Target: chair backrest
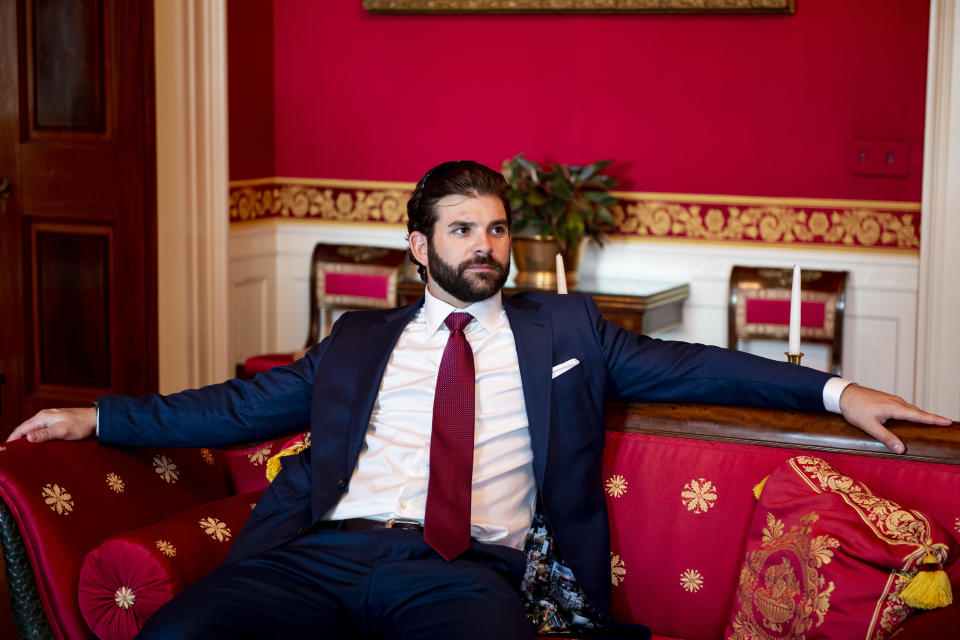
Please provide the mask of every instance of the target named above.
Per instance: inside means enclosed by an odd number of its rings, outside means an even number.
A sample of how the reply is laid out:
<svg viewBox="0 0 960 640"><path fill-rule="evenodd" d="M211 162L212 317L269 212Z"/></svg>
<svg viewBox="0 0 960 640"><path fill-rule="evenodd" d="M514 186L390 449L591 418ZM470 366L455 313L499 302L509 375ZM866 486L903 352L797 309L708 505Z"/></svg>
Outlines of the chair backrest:
<svg viewBox="0 0 960 640"><path fill-rule="evenodd" d="M346 310L370 308L388 308L396 306L398 277L407 254L407 250L377 247L318 243L314 249L311 261L310 290L310 322L306 348L314 345L328 333L330 328L330 315L333 310Z"/></svg>
<svg viewBox="0 0 960 640"><path fill-rule="evenodd" d="M784 340L788 339L792 274L792 269L734 266L731 272L728 306L728 348L737 349L741 340ZM801 276L801 342L827 344L831 351L829 366L831 372L840 375L842 367L843 314L848 271L804 270Z"/></svg>

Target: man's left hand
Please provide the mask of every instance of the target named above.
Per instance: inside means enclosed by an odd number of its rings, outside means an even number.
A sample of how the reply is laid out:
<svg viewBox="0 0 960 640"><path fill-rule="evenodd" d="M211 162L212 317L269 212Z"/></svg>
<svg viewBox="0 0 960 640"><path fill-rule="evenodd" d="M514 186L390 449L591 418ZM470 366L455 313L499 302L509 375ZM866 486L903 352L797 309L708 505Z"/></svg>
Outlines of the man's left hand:
<svg viewBox="0 0 960 640"><path fill-rule="evenodd" d="M896 453L904 453L905 447L900 439L882 425L891 418L941 426L951 426L952 420L922 410L897 396L866 387L850 384L843 390L839 402L842 415L851 424L880 441L892 451Z"/></svg>

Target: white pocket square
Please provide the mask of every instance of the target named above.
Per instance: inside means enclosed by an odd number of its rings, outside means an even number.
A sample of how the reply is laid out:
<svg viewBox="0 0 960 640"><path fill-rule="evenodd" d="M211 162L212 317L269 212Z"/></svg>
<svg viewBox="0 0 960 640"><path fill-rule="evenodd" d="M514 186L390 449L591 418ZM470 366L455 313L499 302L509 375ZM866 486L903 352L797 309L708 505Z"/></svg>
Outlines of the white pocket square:
<svg viewBox="0 0 960 640"><path fill-rule="evenodd" d="M569 360L557 365L552 368L552 378L554 379L578 365L581 363L577 358L573 358Z"/></svg>

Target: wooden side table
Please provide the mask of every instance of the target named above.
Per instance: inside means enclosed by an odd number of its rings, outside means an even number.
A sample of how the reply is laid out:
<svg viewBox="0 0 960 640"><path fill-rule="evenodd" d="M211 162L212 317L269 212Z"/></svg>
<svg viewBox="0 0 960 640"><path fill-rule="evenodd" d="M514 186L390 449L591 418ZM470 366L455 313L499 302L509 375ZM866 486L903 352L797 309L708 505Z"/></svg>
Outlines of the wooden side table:
<svg viewBox="0 0 960 640"><path fill-rule="evenodd" d="M682 323L683 302L689 295L689 285L685 283L609 278L581 278L579 284L571 286L569 290L591 295L606 319L628 330L649 335L674 329ZM419 280L402 279L398 286L398 305L410 304L423 294L424 284ZM503 288L507 294L538 290L533 287L516 287L511 276Z"/></svg>

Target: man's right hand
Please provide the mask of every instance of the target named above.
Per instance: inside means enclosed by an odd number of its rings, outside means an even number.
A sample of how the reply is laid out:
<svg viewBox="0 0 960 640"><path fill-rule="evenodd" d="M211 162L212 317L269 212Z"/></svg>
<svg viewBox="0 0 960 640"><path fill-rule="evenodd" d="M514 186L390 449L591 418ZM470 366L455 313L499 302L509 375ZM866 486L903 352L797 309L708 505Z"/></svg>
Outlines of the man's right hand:
<svg viewBox="0 0 960 640"><path fill-rule="evenodd" d="M82 440L95 434L97 422L97 408L84 408L48 409L42 410L16 428L7 439L8 442L24 437L30 442L36 443L59 439L64 440Z"/></svg>

